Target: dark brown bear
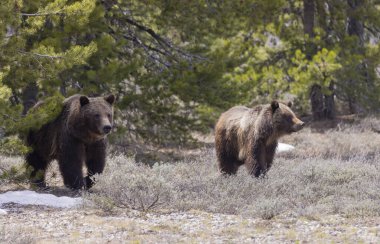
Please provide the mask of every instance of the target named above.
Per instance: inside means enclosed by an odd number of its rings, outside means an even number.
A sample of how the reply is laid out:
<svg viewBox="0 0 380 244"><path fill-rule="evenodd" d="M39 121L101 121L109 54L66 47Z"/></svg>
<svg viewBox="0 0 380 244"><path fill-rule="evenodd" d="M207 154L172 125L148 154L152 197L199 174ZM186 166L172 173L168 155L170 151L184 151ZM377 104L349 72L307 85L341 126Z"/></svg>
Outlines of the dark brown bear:
<svg viewBox="0 0 380 244"><path fill-rule="evenodd" d="M26 160L28 165L32 166L31 180L39 186L45 186L45 171L50 162L55 159L58 160L60 171L63 177L64 185L72 189L90 188L94 183L90 177L98 173L102 173L105 165L107 141L106 137L111 131L113 123L113 104L115 100L114 95L90 98L82 95L74 95L64 100L62 112L55 120L44 125L37 131L29 133L27 141L28 145L34 150L26 155ZM84 162L87 167L88 174L84 179L82 171Z"/></svg>
<svg viewBox="0 0 380 244"><path fill-rule="evenodd" d="M235 174L240 166L244 164L250 174L258 177L261 173L265 173L271 166L279 138L284 135L298 131L303 127L304 123L296 117L293 111L287 105L274 101L269 105L260 105L253 108L249 108L242 106L236 106L223 113L216 124L215 137L216 150L220 171L225 174Z"/></svg>

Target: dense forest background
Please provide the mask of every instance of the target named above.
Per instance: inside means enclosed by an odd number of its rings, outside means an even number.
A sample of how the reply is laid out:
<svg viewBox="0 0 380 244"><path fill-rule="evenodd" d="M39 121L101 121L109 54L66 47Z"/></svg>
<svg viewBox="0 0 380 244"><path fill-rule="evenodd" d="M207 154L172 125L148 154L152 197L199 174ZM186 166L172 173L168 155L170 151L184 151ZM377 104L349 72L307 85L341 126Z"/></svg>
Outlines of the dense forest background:
<svg viewBox="0 0 380 244"><path fill-rule="evenodd" d="M9 136L22 133L56 115L58 105L63 98L76 93L91 95L115 94L118 98L116 113L117 135L166 145L173 144L180 145L190 140L193 131L208 131L222 111L236 104L252 105L267 102L273 99L292 100L298 113L304 116L308 115L315 120L333 119L340 114L370 114L379 112L380 98L380 2L373 0L243 0L239 1L205 0L178 1L164 0L33 0L2 0L0 7L0 138L10 144ZM26 112L39 100L46 100L46 105L37 115Z"/></svg>

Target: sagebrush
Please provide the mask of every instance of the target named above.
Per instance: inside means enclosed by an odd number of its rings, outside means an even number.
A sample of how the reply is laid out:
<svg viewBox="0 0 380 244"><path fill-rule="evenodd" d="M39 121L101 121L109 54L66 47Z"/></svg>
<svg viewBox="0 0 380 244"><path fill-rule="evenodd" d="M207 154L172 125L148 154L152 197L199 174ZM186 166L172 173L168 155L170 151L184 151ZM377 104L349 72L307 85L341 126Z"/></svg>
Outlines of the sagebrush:
<svg viewBox="0 0 380 244"><path fill-rule="evenodd" d="M244 170L240 170L236 176L223 176L217 171L215 153L212 148L206 148L202 151L197 159L190 159L170 164L163 162L158 162L151 168L143 164L136 164L132 158L128 158L122 155L114 155L109 158L107 169L104 174L98 177L98 183L90 197L100 204L106 202L108 207L124 207L142 210L152 209L170 211L183 211L194 209L212 212L256 216L269 219L281 214L302 215L308 215L341 214L349 216L380 216L380 152L377 147L380 143L380 136L363 126L364 122L358 125L342 126L319 133L308 127L298 134L287 137L283 141L295 145L296 149L290 152L285 152L277 155L274 164L265 177L253 178L247 174Z"/></svg>

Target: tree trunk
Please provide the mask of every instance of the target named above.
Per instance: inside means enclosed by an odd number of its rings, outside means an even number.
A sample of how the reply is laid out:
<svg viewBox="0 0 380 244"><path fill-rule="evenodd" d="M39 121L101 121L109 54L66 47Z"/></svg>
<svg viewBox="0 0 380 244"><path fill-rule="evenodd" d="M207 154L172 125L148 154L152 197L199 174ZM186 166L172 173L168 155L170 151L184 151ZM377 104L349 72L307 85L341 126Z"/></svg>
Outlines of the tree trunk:
<svg viewBox="0 0 380 244"><path fill-rule="evenodd" d="M322 91L321 86L317 84L313 84L311 88L310 95L310 100L313 118L315 120L321 120L325 118L324 107L324 97ZM303 0L304 7L303 10L303 18L304 34L310 38L314 37L315 12L316 11L315 0ZM305 48L306 50L306 59L311 60L316 51L316 47L312 42L308 41Z"/></svg>
<svg viewBox="0 0 380 244"><path fill-rule="evenodd" d="M329 90L331 94L327 95L324 96L324 107L325 105L324 113L325 111L324 115L326 119L334 119L335 117L335 107L334 92L334 88L333 83L330 83L329 88Z"/></svg>
<svg viewBox="0 0 380 244"><path fill-rule="evenodd" d="M355 36L358 38L357 49L352 51L360 54L364 54L364 27L362 23L352 13L363 3L362 0L346 0L349 7L348 13L347 26L347 32L349 36ZM349 92L350 94L348 100L348 104L350 113L353 114L358 112L357 110L358 106L357 101L357 94L355 88L356 79L347 81L349 85L353 90ZM360 65L358 72L366 72L364 65Z"/></svg>
<svg viewBox="0 0 380 244"><path fill-rule="evenodd" d="M312 84L310 95L311 106L313 118L315 120L320 120L324 119L324 112L323 99L324 99L321 87L320 85L314 84L313 86Z"/></svg>
<svg viewBox="0 0 380 244"><path fill-rule="evenodd" d="M315 4L314 0L303 0L304 5L303 14L303 18L304 34L309 36L307 37L312 38L314 37L314 33L313 28L314 30L315 16ZM311 60L312 56L315 54L316 48L314 44L312 42L308 41L306 44L306 55L307 59Z"/></svg>
<svg viewBox="0 0 380 244"><path fill-rule="evenodd" d="M357 110L356 109L356 102L354 98L353 97L349 97L348 100L348 105L350 114L356 114Z"/></svg>
<svg viewBox="0 0 380 244"><path fill-rule="evenodd" d="M335 115L335 109L334 90L332 82L330 86L331 95L324 95L322 92L322 87L317 84L313 84L311 88L310 95L310 99L313 118L315 120L334 119ZM313 32L315 22L316 10L316 4L315 0L303 0L304 7L303 11L304 17L303 15L304 34L308 35L311 38L315 36L314 31ZM306 55L307 59L311 60L313 55L317 52L317 48L313 43L309 41L306 45Z"/></svg>
<svg viewBox="0 0 380 244"><path fill-rule="evenodd" d="M23 110L22 115L26 115L29 109L35 105L37 101L38 89L37 84L33 82L33 83L28 84L24 90L23 91L22 96Z"/></svg>
<svg viewBox="0 0 380 244"><path fill-rule="evenodd" d="M354 14L348 14L348 22L347 31L350 36L352 36L354 35L358 37L359 41L359 46L362 47L364 43L364 27L362 22L358 20L357 19ZM347 1L350 8L350 11L354 11L363 4L363 1L361 0L349 0Z"/></svg>
<svg viewBox="0 0 380 244"><path fill-rule="evenodd" d="M303 11L304 17L303 15L304 34L308 34L310 38L311 37L314 37L314 33L313 31L314 27L315 11L315 4L314 0L303 0L304 7Z"/></svg>

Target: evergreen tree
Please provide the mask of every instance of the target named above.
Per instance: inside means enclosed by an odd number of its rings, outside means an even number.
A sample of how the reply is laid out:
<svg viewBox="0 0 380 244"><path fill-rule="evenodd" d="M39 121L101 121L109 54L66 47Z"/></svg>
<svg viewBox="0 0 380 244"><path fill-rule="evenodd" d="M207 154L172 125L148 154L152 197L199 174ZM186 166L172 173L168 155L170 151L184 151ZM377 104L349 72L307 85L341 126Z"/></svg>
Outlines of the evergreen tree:
<svg viewBox="0 0 380 244"><path fill-rule="evenodd" d="M191 131L210 128L221 111L235 104L249 104L262 103L275 98L282 99L293 96L302 111L313 113L315 119L333 118L335 114L335 98L346 104L351 112L378 110L380 86L378 71L379 61L379 4L372 0L324 0L262 1L258 0L236 1L182 1L152 0L148 1L84 0L38 0L34 1L4 0L0 8L0 126L9 133L24 132L29 128L34 128L52 117L51 107L65 97L78 93L93 95L114 93L118 96L117 123L122 136L141 138L160 143L182 143L190 139ZM50 102L39 112L42 116L27 115L27 111L40 99Z"/></svg>

